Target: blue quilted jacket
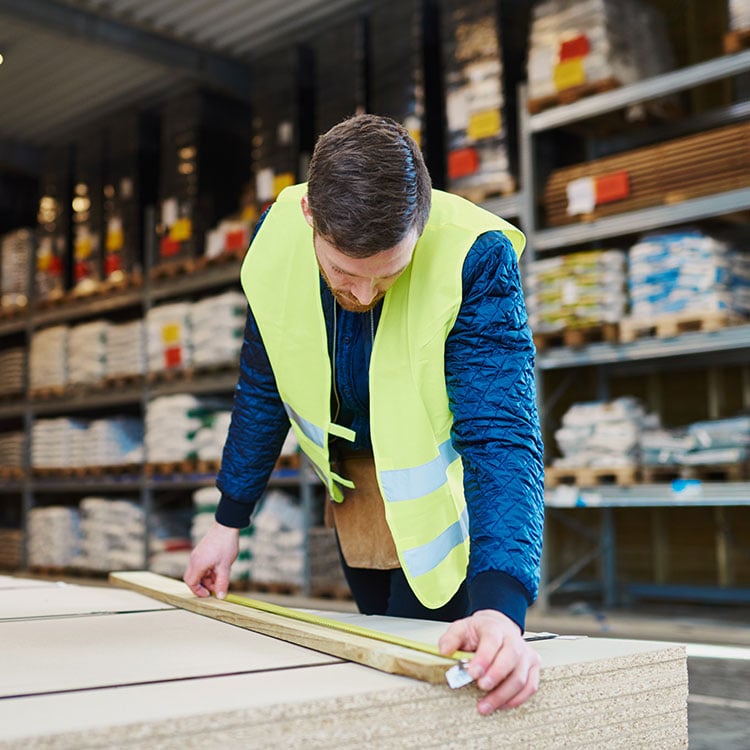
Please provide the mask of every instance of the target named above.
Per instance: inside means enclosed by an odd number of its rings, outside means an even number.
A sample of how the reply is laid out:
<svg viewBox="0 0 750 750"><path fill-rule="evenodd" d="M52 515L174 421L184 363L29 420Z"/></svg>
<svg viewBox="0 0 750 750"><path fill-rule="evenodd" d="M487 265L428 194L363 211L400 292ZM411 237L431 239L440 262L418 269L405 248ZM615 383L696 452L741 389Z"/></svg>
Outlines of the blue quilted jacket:
<svg viewBox="0 0 750 750"><path fill-rule="evenodd" d="M534 347L528 325L516 258L509 240L500 232L489 232L477 238L463 265L463 300L457 320L447 340L445 354L446 384L454 420L451 441L463 460L465 492L470 524L470 558L467 578L472 611L489 608L504 612L523 628L526 610L537 595L543 524L543 449L535 400ZM289 427L265 349L253 316L249 310L231 422L217 483L222 495L216 516L219 523L236 528L248 525L253 508L262 495ZM353 429L358 437L354 449L369 448L369 418L368 369L373 333L380 317L380 305L370 313L352 313L339 308L321 278L321 298L331 343L336 318L336 389L340 406L337 422Z"/></svg>

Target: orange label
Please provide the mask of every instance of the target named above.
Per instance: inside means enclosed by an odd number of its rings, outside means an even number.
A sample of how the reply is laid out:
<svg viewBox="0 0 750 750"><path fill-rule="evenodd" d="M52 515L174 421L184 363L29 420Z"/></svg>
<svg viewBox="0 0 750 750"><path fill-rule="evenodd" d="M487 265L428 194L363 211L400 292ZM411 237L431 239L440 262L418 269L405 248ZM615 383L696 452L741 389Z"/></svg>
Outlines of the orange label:
<svg viewBox="0 0 750 750"><path fill-rule="evenodd" d="M620 171L597 177L595 187L595 201L597 205L612 202L626 198L630 195L629 174L627 171Z"/></svg>

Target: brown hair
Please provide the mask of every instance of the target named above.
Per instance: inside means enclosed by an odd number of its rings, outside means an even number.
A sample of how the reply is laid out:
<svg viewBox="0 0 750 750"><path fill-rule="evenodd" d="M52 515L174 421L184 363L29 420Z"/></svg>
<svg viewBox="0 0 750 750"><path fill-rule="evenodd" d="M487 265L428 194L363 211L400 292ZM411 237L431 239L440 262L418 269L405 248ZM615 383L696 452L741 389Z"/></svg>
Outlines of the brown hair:
<svg viewBox="0 0 750 750"><path fill-rule="evenodd" d="M308 200L315 231L342 252L352 257L367 257L395 246L414 228L421 234L429 215L431 198L431 180L418 146L406 129L392 119L374 115L357 115L341 122L319 137L310 164L308 182Z"/></svg>

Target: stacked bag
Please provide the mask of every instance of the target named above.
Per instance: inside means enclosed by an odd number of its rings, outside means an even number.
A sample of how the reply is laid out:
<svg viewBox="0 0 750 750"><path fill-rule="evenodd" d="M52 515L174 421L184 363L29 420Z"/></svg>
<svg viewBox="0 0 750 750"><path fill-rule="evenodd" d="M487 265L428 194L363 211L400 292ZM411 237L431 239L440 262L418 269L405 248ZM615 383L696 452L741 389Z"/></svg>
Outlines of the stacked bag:
<svg viewBox="0 0 750 750"><path fill-rule="evenodd" d="M550 333L569 328L591 326L603 323L617 323L623 316L627 306L626 283L627 277L625 253L619 250L597 250L547 258L529 263L524 278L524 283L529 322L535 333Z"/></svg>

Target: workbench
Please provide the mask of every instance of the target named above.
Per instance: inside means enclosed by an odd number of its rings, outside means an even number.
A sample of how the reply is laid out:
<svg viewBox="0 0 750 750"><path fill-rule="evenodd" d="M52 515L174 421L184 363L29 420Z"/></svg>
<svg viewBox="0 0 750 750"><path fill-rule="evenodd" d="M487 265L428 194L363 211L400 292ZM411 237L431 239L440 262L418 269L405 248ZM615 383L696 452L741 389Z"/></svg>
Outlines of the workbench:
<svg viewBox="0 0 750 750"><path fill-rule="evenodd" d="M527 748L624 747L674 748L687 746L687 673L684 647L672 644L587 638L553 639L533 643L543 659L541 690L522 707L481 717L475 707L481 692L472 685L457 690L375 670L181 609L131 591L0 576L0 748L220 748L451 748ZM326 612L328 616L435 643L446 624Z"/></svg>

